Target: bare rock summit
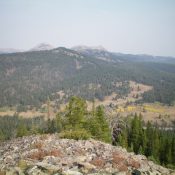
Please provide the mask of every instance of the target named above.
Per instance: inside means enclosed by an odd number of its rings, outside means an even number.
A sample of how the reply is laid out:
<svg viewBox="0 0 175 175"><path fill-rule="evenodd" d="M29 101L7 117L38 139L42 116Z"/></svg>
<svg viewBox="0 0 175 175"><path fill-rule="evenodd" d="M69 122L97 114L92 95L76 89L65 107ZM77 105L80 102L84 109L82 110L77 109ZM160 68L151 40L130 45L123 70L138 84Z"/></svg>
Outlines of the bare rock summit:
<svg viewBox="0 0 175 175"><path fill-rule="evenodd" d="M25 175L23 174L32 175L44 175L48 174L63 175L81 175L85 174L90 175L168 175L172 174L173 175L173 171L156 164L150 161L148 161L146 157L142 155L136 155L133 153L129 153L121 147L114 146L99 141L91 140L78 140L80 141L65 139L60 139L56 133L52 135L40 135L23 137L0 143L0 175L9 175L14 174Z"/></svg>

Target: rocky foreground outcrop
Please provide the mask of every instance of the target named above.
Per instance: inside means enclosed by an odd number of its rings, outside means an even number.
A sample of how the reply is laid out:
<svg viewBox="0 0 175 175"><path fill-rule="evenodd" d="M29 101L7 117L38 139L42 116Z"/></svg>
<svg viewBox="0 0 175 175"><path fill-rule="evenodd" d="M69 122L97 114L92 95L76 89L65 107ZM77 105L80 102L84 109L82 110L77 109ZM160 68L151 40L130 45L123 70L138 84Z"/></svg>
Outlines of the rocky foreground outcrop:
<svg viewBox="0 0 175 175"><path fill-rule="evenodd" d="M22 174L35 175L55 174L56 175L80 175L87 174L96 175L100 174L109 175L138 175L142 174L149 175L167 175L174 174L172 171L161 166L157 165L150 161L148 161L146 157L142 155L136 155L133 153L128 153L125 149L100 142L101 141L89 140L86 141L82 140L78 141L65 139L59 139L58 135L54 134L52 135L30 136L16 139L1 143L0 148L0 175Z"/></svg>

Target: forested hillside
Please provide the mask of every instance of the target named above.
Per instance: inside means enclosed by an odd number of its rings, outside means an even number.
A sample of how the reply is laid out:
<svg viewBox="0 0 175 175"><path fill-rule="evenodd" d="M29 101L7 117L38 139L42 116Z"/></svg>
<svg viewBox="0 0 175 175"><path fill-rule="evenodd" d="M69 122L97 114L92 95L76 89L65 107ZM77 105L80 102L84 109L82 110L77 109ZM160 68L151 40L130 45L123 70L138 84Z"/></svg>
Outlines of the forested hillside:
<svg viewBox="0 0 175 175"><path fill-rule="evenodd" d="M141 60L141 56L128 55L120 54L116 54L106 51L92 51L85 54L81 52L60 47L52 50L44 51L36 51L7 54L1 54L0 57L0 106L17 106L19 105L24 106L28 105L33 106L39 106L49 98L52 99L57 99L59 103L67 101L68 98L73 95L77 95L92 101L95 98L102 100L105 96L109 95L113 92L123 96L128 94L130 90L128 85L128 81L131 80L141 83L153 86L152 90L144 93L142 101L150 102L159 101L170 105L174 103L175 99L175 66L173 58L168 58L167 59L160 57L154 58L155 61L151 60L152 56L148 61ZM56 93L62 90L65 93L64 97L60 99L60 94ZM121 86L116 86L116 82L120 82Z"/></svg>

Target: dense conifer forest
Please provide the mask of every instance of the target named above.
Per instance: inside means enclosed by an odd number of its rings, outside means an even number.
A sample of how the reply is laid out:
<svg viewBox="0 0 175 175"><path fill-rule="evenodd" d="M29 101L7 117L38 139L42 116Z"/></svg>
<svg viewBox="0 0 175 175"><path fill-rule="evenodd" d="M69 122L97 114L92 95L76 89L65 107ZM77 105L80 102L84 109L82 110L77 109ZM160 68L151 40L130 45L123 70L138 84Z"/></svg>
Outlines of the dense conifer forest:
<svg viewBox="0 0 175 175"><path fill-rule="evenodd" d="M152 90L144 93L142 102L153 102L158 101L169 105L173 105L175 100L175 64L173 58L158 57L117 54L106 51L101 51L85 54L62 47L47 51L35 51L19 53L5 54L0 54L0 92L1 90L0 99L0 106L24 106L37 107L46 102L48 97L51 99L57 99L60 104L68 100L68 98L74 95L80 96L88 100L92 100L95 98L103 100L105 96L110 95L113 91L122 96L128 94L130 90L127 82L131 80L137 82L153 86ZM62 90L65 94L63 99L56 93ZM122 87L116 87L114 83L123 82ZM90 83L94 85L90 89L89 87ZM102 60L103 56L106 60Z"/></svg>
<svg viewBox="0 0 175 175"><path fill-rule="evenodd" d="M166 165L170 168L174 168L175 162L175 127L171 130L166 130L163 128L161 128L157 125L152 125L149 121L145 124L143 124L142 115L138 116L136 113L135 116L128 116L126 123L127 127L123 128L116 140L116 144L118 144L126 148L130 151L134 151L137 154L141 154L146 155L149 159L154 161L162 165Z"/></svg>

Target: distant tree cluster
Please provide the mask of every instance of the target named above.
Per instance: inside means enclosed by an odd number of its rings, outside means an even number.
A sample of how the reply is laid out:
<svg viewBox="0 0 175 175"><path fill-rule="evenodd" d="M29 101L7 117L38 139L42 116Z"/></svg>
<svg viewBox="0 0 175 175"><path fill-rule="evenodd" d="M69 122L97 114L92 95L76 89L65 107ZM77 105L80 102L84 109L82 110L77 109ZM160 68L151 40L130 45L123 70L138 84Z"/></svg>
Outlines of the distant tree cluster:
<svg viewBox="0 0 175 175"><path fill-rule="evenodd" d="M29 119L22 118L18 116L16 114L12 117L13 116L8 116L0 117L0 140L5 140L12 139L12 138L25 136L38 133L42 133L46 132L47 126L47 122L42 118L44 117L27 118Z"/></svg>
<svg viewBox="0 0 175 175"><path fill-rule="evenodd" d="M171 130L167 131L163 129L161 129L157 126L153 126L149 121L146 125L146 127L143 127L143 123L141 115L139 116L135 115L132 119L128 116L129 120L127 122L127 127L125 127L116 139L116 144L118 144L126 148L130 151L134 151L137 154L143 154L147 156L150 159L156 162L169 167L170 168L175 168L175 134L174 130Z"/></svg>
<svg viewBox="0 0 175 175"><path fill-rule="evenodd" d="M30 119L19 118L18 116L10 117L6 116L0 118L0 140L4 140L34 134L41 133L39 134L46 133L60 133L60 138L84 139L92 138L111 143L111 134L110 130L109 125L106 120L106 117L102 105L96 108L94 107L92 111L88 112L86 102L82 98L76 97L72 97L70 100L65 112L63 113L58 113L55 119L51 119L45 120L41 117L34 118Z"/></svg>
<svg viewBox="0 0 175 175"><path fill-rule="evenodd" d="M96 109L95 107L89 112L87 111L87 107L86 103L82 98L76 97L72 97L70 100L68 105L64 114L58 114L54 123L55 123L55 128L57 128L57 131L60 132L60 137L64 138L83 139L93 138L102 141L111 143L111 134L108 122L107 122L103 107L99 105ZM54 126L50 127L53 128L53 127Z"/></svg>

